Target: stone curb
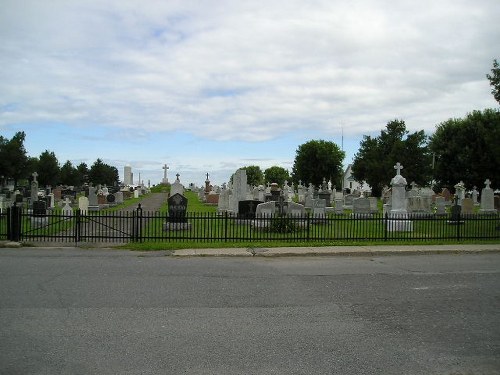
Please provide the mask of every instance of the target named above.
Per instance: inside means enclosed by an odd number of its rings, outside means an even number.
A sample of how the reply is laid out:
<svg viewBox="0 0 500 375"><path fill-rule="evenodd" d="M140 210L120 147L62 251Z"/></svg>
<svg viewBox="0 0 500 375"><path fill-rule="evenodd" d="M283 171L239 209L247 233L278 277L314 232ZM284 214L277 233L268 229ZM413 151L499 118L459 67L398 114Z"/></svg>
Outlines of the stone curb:
<svg viewBox="0 0 500 375"><path fill-rule="evenodd" d="M372 256L395 255L444 254L462 254L495 253L500 252L500 244L488 244L486 245L434 245L420 246L416 245L410 246L352 246L330 247L318 247L296 248L291 247L279 248L238 248L216 249L185 249L173 251L172 257L194 257L198 256L215 257L245 257L258 256L262 257L307 256Z"/></svg>

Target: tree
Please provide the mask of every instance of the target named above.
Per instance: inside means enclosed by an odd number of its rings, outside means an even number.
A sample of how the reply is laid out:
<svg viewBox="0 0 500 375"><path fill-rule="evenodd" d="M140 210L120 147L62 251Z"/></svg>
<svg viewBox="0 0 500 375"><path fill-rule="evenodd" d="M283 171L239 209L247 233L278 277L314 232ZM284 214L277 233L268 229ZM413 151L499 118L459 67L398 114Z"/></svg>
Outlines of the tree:
<svg viewBox="0 0 500 375"><path fill-rule="evenodd" d="M482 112L474 111L462 119L450 119L438 125L430 140L430 148L435 154L434 178L441 187L452 187L462 180L468 189L474 186L480 187L484 186L484 181L488 178L493 182L493 186L500 186L500 110L487 109Z"/></svg>
<svg viewBox="0 0 500 375"><path fill-rule="evenodd" d="M40 154L36 172L38 173L38 181L40 186L44 186L48 185L55 186L59 183L60 173L60 167L56 155L52 152L46 150L41 154Z"/></svg>
<svg viewBox="0 0 500 375"><path fill-rule="evenodd" d="M264 175L260 167L258 166L252 165L254 166L248 166L240 168L246 171L247 179L247 183L251 186L258 186L264 183Z"/></svg>
<svg viewBox="0 0 500 375"><path fill-rule="evenodd" d="M88 167L86 163L82 162L76 168L77 181L77 185L81 186L86 182L88 182L89 176L89 171Z"/></svg>
<svg viewBox="0 0 500 375"><path fill-rule="evenodd" d="M95 185L99 184L103 184L112 186L118 184L119 178L118 170L115 167L108 165L98 158L91 167L89 173L89 180Z"/></svg>
<svg viewBox="0 0 500 375"><path fill-rule="evenodd" d="M269 168L267 168L264 172L264 177L265 183L276 183L280 186L283 186L285 181L290 181L290 176L288 170L282 167L277 166L273 166Z"/></svg>
<svg viewBox="0 0 500 375"><path fill-rule="evenodd" d="M10 178L14 179L14 183L17 185L19 179L26 178L28 174L35 171L26 171L26 169L28 158L24 145L25 137L25 132L18 132L9 140L1 136L0 137L0 176L2 176L6 179Z"/></svg>
<svg viewBox="0 0 500 375"><path fill-rule="evenodd" d="M340 185L342 174L342 164L345 154L335 143L323 140L312 140L301 145L297 148L294 163L292 170L292 177L294 182L311 183L318 186L322 183L324 178L331 180L333 184Z"/></svg>
<svg viewBox="0 0 500 375"><path fill-rule="evenodd" d="M495 58L493 61L493 67L491 70L492 74L486 74L486 76L489 80L490 82L490 86L492 86L492 90L491 92L493 95L496 101L500 104L500 67L498 62Z"/></svg>
<svg viewBox="0 0 500 375"><path fill-rule="evenodd" d="M71 161L67 160L60 170L60 180L61 184L71 186L75 186L79 184L78 177L77 173L78 173L77 169L72 165Z"/></svg>
<svg viewBox="0 0 500 375"><path fill-rule="evenodd" d="M394 120L389 122L378 137L364 136L357 154L355 155L352 167L353 177L358 181L365 181L372 187L372 195L376 196L380 196L384 185L388 185L395 173L394 166L399 161L404 167L403 174L408 182L415 182L419 185L424 186L429 184L431 179L431 161L432 157L427 146L427 137L423 131L414 132L410 135L403 120Z"/></svg>

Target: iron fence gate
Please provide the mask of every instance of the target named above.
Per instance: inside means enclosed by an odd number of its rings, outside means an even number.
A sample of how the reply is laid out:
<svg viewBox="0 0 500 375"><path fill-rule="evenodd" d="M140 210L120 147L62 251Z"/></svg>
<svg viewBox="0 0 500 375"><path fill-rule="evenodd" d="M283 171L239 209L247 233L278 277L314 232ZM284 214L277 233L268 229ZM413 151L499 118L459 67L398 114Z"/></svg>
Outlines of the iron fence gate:
<svg viewBox="0 0 500 375"><path fill-rule="evenodd" d="M175 241L273 241L308 242L364 240L384 241L435 240L500 239L500 217L498 213L491 215L464 215L452 218L434 215L416 216L409 215L396 218L379 214L360 216L345 214L333 214L319 217L310 215L299 217L268 216L253 218L240 218L224 213L187 213L182 222L170 221L166 213L160 212L144 212L140 206L129 212L84 212L77 210L68 215L58 212L49 212L45 215L35 216L32 212L13 206L0 215L0 238L16 241L108 242Z"/></svg>

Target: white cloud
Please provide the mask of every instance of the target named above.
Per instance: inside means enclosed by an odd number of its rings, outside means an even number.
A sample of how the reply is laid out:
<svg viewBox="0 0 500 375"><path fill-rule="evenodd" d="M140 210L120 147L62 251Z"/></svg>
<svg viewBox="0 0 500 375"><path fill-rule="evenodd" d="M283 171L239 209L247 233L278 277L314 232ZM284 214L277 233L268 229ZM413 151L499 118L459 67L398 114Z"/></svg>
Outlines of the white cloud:
<svg viewBox="0 0 500 375"><path fill-rule="evenodd" d="M205 139L262 141L305 130L327 135L338 134L341 125L346 135L359 135L378 131L392 118L403 118L410 129L432 131L436 124L451 117L459 117L472 110L495 106L485 75L500 50L499 2L494 0L464 1L330 1L177 1L159 2L115 1L78 1L24 2L4 1L0 19L0 128L14 124L52 122L78 126L89 124L122 129L135 135L171 131L183 131Z"/></svg>

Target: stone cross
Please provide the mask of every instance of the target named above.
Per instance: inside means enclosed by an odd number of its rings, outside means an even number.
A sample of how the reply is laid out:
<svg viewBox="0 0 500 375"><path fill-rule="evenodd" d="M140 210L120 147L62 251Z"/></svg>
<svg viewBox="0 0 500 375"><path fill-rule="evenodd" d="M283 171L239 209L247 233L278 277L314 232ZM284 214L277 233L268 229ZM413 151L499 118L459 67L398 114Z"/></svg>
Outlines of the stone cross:
<svg viewBox="0 0 500 375"><path fill-rule="evenodd" d="M167 177L167 171L169 168L167 164L166 164L161 168L164 169L164 178L166 181Z"/></svg>
<svg viewBox="0 0 500 375"><path fill-rule="evenodd" d="M33 178L33 182L37 182L37 178L38 174L36 171L32 174Z"/></svg>
<svg viewBox="0 0 500 375"><path fill-rule="evenodd" d="M488 179L486 179L485 182L486 188L489 189L490 187L491 181Z"/></svg>
<svg viewBox="0 0 500 375"><path fill-rule="evenodd" d="M398 175L400 175L400 170L404 168L403 167L398 161L394 167L395 170L396 168L397 174Z"/></svg>
<svg viewBox="0 0 500 375"><path fill-rule="evenodd" d="M177 178L176 181L180 182L180 178L179 180L180 175L178 172L176 175Z"/></svg>
<svg viewBox="0 0 500 375"><path fill-rule="evenodd" d="M417 185L416 182L413 181L410 185L412 186L412 190L415 190Z"/></svg>

